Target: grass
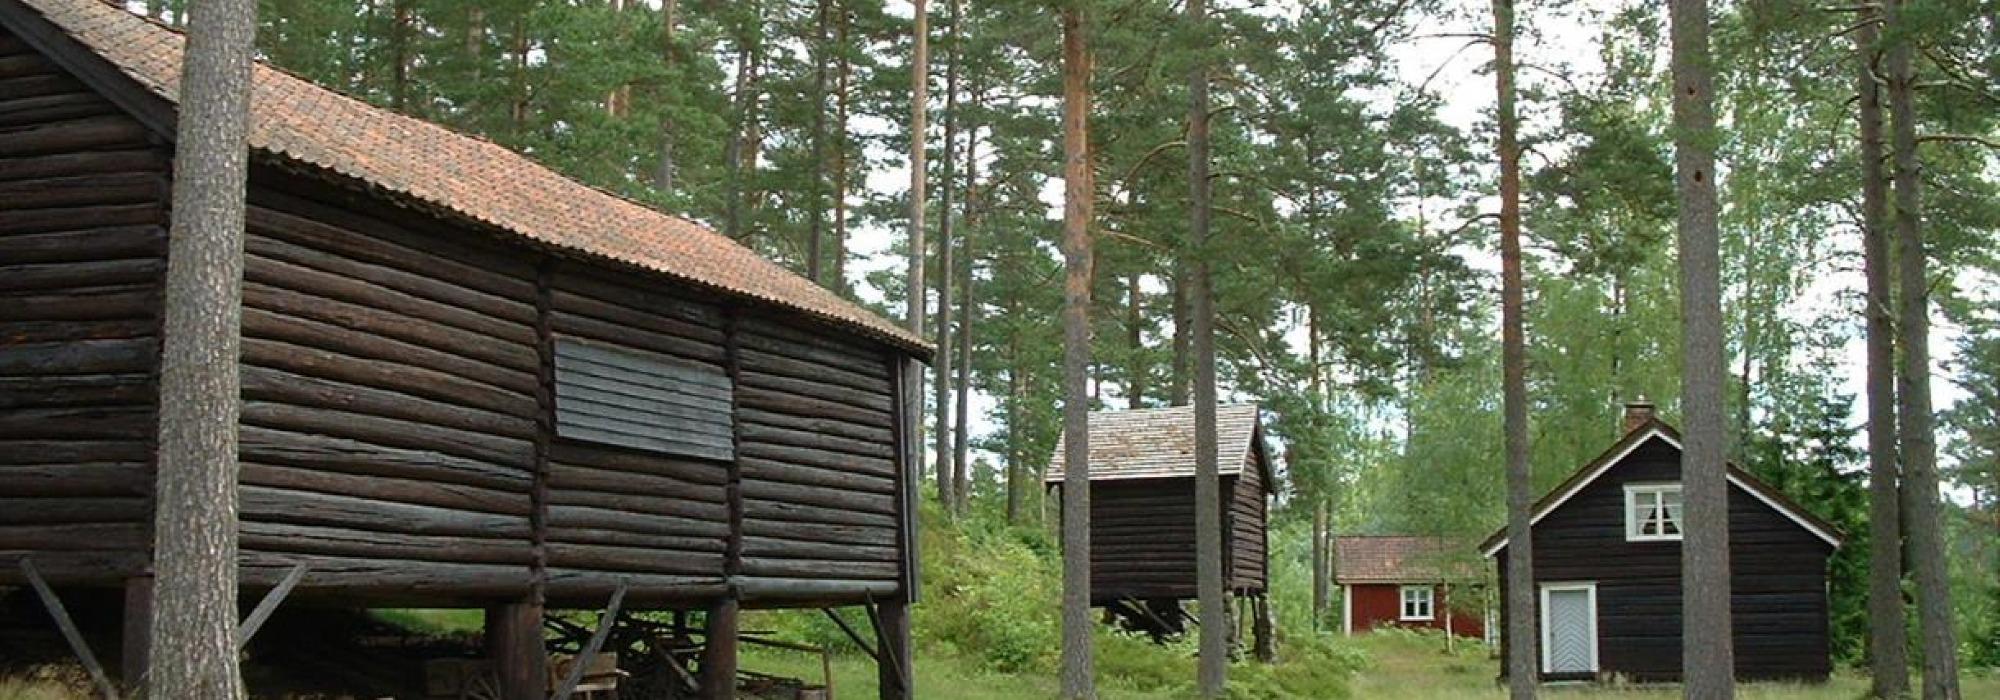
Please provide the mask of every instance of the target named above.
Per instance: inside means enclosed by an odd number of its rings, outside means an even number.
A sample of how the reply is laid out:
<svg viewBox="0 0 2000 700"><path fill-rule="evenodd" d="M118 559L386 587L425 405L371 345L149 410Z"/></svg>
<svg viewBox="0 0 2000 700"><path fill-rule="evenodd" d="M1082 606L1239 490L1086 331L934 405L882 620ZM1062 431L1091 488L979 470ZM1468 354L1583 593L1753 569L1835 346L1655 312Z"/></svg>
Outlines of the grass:
<svg viewBox="0 0 2000 700"><path fill-rule="evenodd" d="M1487 648L1477 644L1461 644L1453 653L1445 654L1441 636L1391 633L1359 636L1353 643L1368 655L1369 665L1351 681L1354 698L1394 698L1400 700L1477 700L1506 697L1505 689L1497 685L1498 661L1489 657ZM1785 683L1747 683L1739 685L1737 695L1740 700L1850 700L1865 696L1867 677L1843 669L1825 684ZM1577 684L1546 687L1543 695L1564 700L1629 700L1681 698L1680 686L1667 684L1632 685ZM1967 670L1961 677L1964 698L2000 698L2000 676L1991 671Z"/></svg>
<svg viewBox="0 0 2000 700"><path fill-rule="evenodd" d="M1054 676L1035 674L1008 674L980 670L976 664L949 657L918 656L916 666L917 697L947 697L956 700L1018 700L1024 698L1056 698L1059 692L1059 680ZM816 684L822 676L819 656L802 653L744 646L739 667L743 670L802 679ZM871 658L847 655L832 658L835 698L853 699L878 697L877 669ZM1170 693L1147 692L1116 687L1105 687L1101 685L1099 695L1103 700L1169 700L1183 696Z"/></svg>

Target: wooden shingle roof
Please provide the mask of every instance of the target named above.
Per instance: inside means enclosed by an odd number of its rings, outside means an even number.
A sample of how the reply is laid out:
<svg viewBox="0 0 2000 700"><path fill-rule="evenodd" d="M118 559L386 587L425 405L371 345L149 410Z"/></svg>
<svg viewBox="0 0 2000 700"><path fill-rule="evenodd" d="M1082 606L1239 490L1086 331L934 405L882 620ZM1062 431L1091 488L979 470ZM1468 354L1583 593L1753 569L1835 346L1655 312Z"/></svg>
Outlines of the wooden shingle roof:
<svg viewBox="0 0 2000 700"><path fill-rule="evenodd" d="M249 139L252 150L352 180L375 192L573 254L615 262L723 293L786 307L928 357L929 345L888 319L848 301L702 225L576 182L499 145L366 104L261 63L254 68ZM169 106L177 103L184 35L172 29L100 0L0 0L0 9L25 7Z"/></svg>
<svg viewBox="0 0 2000 700"><path fill-rule="evenodd" d="M1094 481L1102 480L1192 476L1195 471L1195 413L1192 405L1166 408L1095 412L1089 416L1090 477ZM1253 404L1218 406L1216 410L1217 430L1218 474L1223 475L1239 474L1248 460L1258 438L1259 408ZM1058 482L1063 479L1064 443L1059 437L1047 482Z"/></svg>

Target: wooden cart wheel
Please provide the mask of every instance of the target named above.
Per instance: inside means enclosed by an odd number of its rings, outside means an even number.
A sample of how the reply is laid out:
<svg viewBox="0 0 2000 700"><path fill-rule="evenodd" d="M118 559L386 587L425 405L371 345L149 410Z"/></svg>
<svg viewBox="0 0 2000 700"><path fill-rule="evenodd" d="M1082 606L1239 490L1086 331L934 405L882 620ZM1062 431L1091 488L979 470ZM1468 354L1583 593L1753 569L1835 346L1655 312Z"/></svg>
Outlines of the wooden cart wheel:
<svg viewBox="0 0 2000 700"><path fill-rule="evenodd" d="M500 689L500 683L497 672L489 672L471 675L465 678L459 696L459 700L502 700L503 696Z"/></svg>

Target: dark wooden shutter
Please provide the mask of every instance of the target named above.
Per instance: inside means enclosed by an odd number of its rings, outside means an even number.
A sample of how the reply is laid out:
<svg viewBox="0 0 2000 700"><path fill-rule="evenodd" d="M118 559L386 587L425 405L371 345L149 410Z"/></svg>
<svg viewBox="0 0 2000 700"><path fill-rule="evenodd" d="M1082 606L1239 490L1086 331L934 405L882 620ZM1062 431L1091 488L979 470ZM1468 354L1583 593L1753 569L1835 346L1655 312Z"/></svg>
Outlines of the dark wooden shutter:
<svg viewBox="0 0 2000 700"><path fill-rule="evenodd" d="M735 457L731 434L731 382L722 369L647 352L570 338L556 338L556 420L558 437L683 456L731 461Z"/></svg>

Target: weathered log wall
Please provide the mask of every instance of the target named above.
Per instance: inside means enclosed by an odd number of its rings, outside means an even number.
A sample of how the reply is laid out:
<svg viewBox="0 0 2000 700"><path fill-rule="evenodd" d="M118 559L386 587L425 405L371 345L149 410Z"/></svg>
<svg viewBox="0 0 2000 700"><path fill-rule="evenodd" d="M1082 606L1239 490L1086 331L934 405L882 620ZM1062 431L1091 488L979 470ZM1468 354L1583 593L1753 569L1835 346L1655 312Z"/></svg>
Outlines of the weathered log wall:
<svg viewBox="0 0 2000 700"><path fill-rule="evenodd" d="M18 583L18 558L32 553L40 570L54 581L118 580L144 567L150 542L160 290L164 271L168 152L140 124L14 36L0 30L0 584Z"/></svg>
<svg viewBox="0 0 2000 700"><path fill-rule="evenodd" d="M347 592L369 589L432 591L477 586L485 593L525 592L530 571L537 400L535 274L532 259L420 217L331 190L322 183L261 166L252 173L244 284L241 539L247 584L281 575L293 561L311 566L304 591Z"/></svg>
<svg viewBox="0 0 2000 700"><path fill-rule="evenodd" d="M1231 589L1242 591L1264 591L1266 583L1267 551L1267 501L1260 450L1253 448L1247 457L1240 476L1228 485L1229 500L1226 506L1225 518L1228 525L1228 584Z"/></svg>
<svg viewBox="0 0 2000 700"><path fill-rule="evenodd" d="M899 545L901 516L890 356L880 347L842 341L769 316L745 316L737 320L732 350L737 389L742 522L741 574L757 597L781 598L816 590L852 597L872 595L879 599L896 590L902 572ZM807 578L819 582L810 588L791 584Z"/></svg>

